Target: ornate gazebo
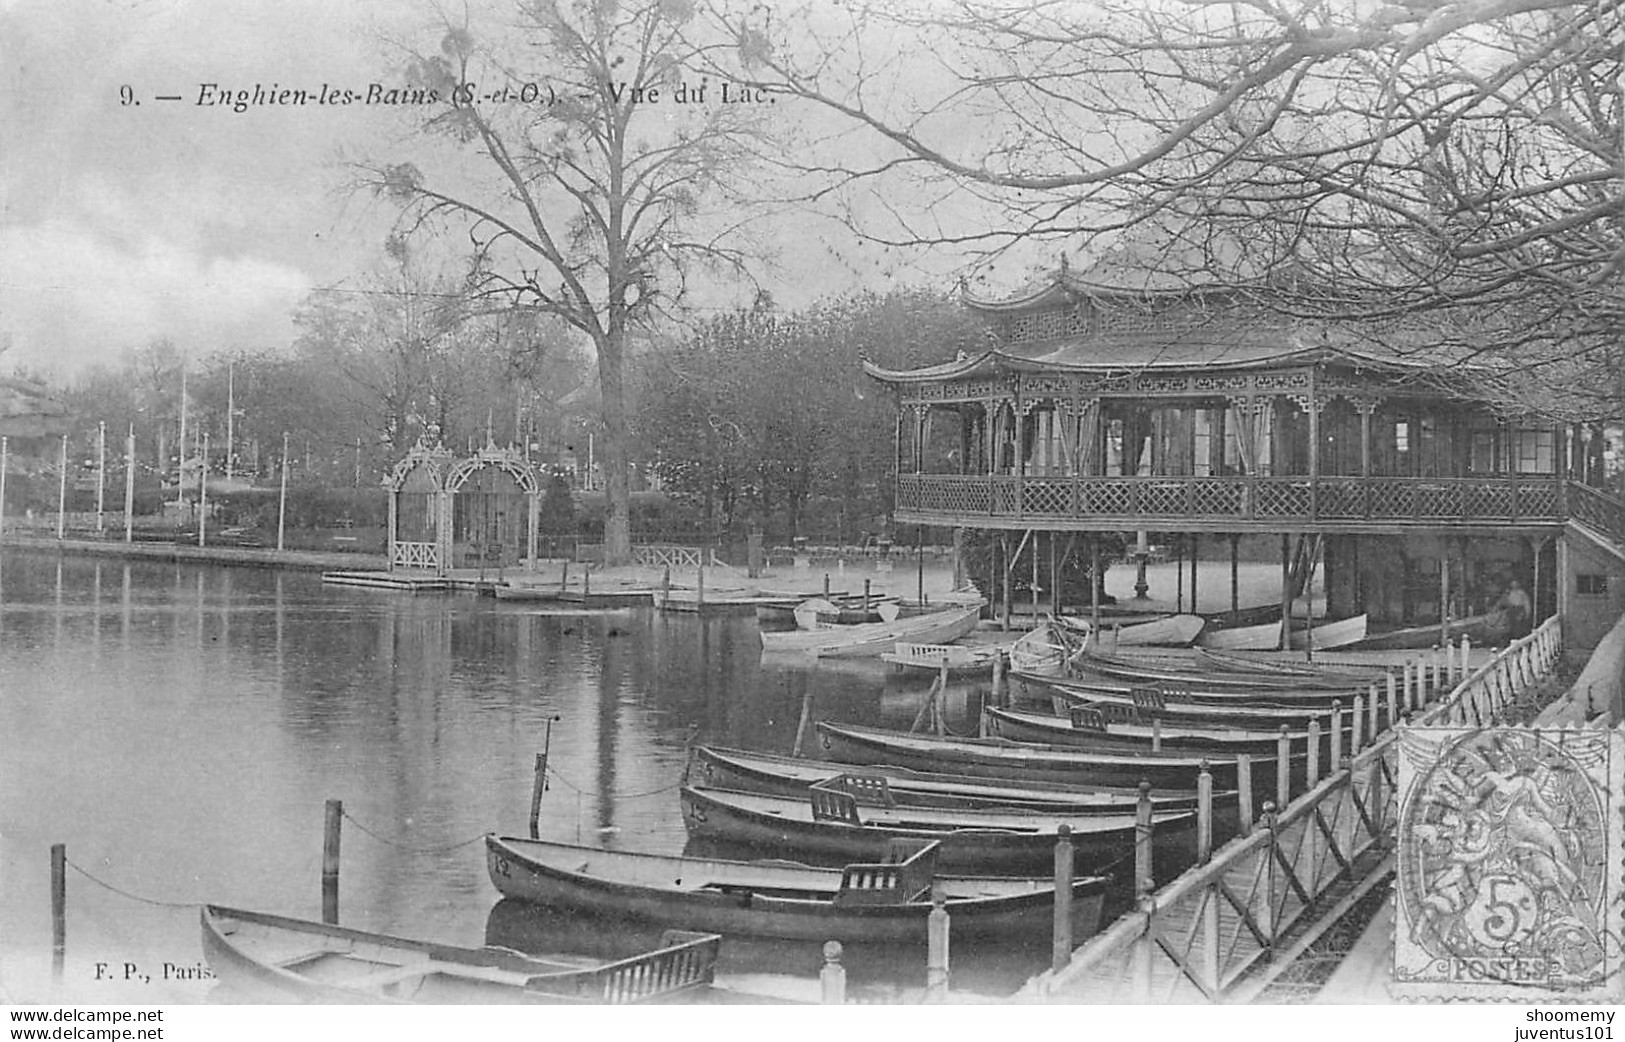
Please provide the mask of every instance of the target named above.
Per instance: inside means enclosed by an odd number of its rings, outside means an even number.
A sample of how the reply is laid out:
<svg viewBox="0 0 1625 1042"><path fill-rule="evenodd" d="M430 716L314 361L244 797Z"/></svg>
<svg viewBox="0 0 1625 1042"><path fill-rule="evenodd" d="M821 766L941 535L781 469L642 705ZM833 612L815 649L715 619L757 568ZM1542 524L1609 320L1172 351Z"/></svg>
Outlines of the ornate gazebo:
<svg viewBox="0 0 1625 1042"><path fill-rule="evenodd" d="M536 557L536 533L542 487L535 470L516 448L496 446L488 437L485 447L458 461L433 432L420 438L389 476L389 569L428 570L443 576L454 569L511 565L523 559L527 568L534 568Z"/></svg>

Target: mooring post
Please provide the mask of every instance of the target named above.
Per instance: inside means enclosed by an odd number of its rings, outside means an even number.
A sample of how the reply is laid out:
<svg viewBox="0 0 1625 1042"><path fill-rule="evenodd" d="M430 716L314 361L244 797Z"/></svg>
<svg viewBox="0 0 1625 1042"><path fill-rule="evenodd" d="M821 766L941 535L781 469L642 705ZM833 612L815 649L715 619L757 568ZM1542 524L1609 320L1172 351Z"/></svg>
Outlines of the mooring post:
<svg viewBox="0 0 1625 1042"><path fill-rule="evenodd" d="M339 879L341 826L343 813L341 800L328 799L325 806L324 839L322 861L322 922L336 926L339 921Z"/></svg>
<svg viewBox="0 0 1625 1042"><path fill-rule="evenodd" d="M993 664L992 697L994 704L1001 707L1009 705L1008 682L1006 671L1007 661L1004 651L1000 650L995 652Z"/></svg>
<svg viewBox="0 0 1625 1042"><path fill-rule="evenodd" d="M1331 706L1330 735L1330 748L1328 768L1328 775L1334 775L1341 769L1342 757L1343 727L1343 712L1340 700L1334 700Z"/></svg>
<svg viewBox="0 0 1625 1042"><path fill-rule="evenodd" d="M553 723L561 718L558 714L554 714L547 720L544 735L544 749L536 758L529 824L530 838L539 839L539 819L542 797L546 787L546 779L550 754L551 730Z"/></svg>
<svg viewBox="0 0 1625 1042"><path fill-rule="evenodd" d="M1290 800L1290 773L1291 767L1290 744L1290 732L1287 724L1282 724L1279 728L1277 742L1276 803L1284 807Z"/></svg>
<svg viewBox="0 0 1625 1042"><path fill-rule="evenodd" d="M935 1004L946 1003L949 989L950 967L950 921L945 905L945 893L940 883L933 883L931 896L932 908L928 916L928 957L926 1002Z"/></svg>
<svg viewBox="0 0 1625 1042"><path fill-rule="evenodd" d="M1379 723L1378 718L1380 703L1377 683L1373 682L1368 686L1367 697L1367 704L1368 724L1366 732L1372 742L1374 743L1379 732Z"/></svg>
<svg viewBox="0 0 1625 1042"><path fill-rule="evenodd" d="M1470 673L1469 666L1469 659L1471 643L1469 636L1465 633L1461 636L1460 643L1460 665L1461 679L1465 680Z"/></svg>
<svg viewBox="0 0 1625 1042"><path fill-rule="evenodd" d="M1144 1003L1151 1002L1153 957L1156 943L1155 900L1148 889L1141 893L1138 900L1139 908L1144 918L1144 932L1135 945L1133 973L1134 989L1134 1001Z"/></svg>
<svg viewBox="0 0 1625 1042"><path fill-rule="evenodd" d="M52 844L50 849L51 883L51 907L53 936L52 963L53 981L61 983L64 973L66 937L65 924L66 878L65 874L66 866L65 843Z"/></svg>
<svg viewBox="0 0 1625 1042"><path fill-rule="evenodd" d="M871 586L872 580L865 577L864 584L864 589L862 603L862 610L866 615L869 610L871 605Z"/></svg>
<svg viewBox="0 0 1625 1042"><path fill-rule="evenodd" d="M661 584L661 605L663 609L669 600L671 571L669 563L663 569Z"/></svg>
<svg viewBox="0 0 1625 1042"><path fill-rule="evenodd" d="M1363 747L1364 695L1357 694L1353 696L1351 716L1351 735L1349 751L1349 757L1351 764Z"/></svg>
<svg viewBox="0 0 1625 1042"><path fill-rule="evenodd" d="M1309 720L1307 728L1306 791L1313 788L1320 779L1321 752L1320 748L1322 735L1319 719L1316 717Z"/></svg>
<svg viewBox="0 0 1625 1042"><path fill-rule="evenodd" d="M830 575L827 571L823 576L823 596L826 600L829 598L831 585Z"/></svg>
<svg viewBox="0 0 1625 1042"><path fill-rule="evenodd" d="M560 591L561 595L567 592L569 572L569 561L567 557L561 563Z"/></svg>
<svg viewBox="0 0 1625 1042"><path fill-rule="evenodd" d="M1153 716L1151 721L1152 735L1152 752L1157 753L1161 751L1162 741L1162 722L1160 716Z"/></svg>
<svg viewBox="0 0 1625 1042"><path fill-rule="evenodd" d="M1151 787L1149 781L1143 779L1139 784L1136 811L1135 840L1135 885L1138 890L1149 891L1153 884L1153 868L1152 851L1153 829L1152 804L1150 793Z"/></svg>
<svg viewBox="0 0 1625 1042"><path fill-rule="evenodd" d="M697 567L697 605L703 607L705 598L704 595L705 590L704 581L704 567L701 565Z"/></svg>
<svg viewBox="0 0 1625 1042"><path fill-rule="evenodd" d="M1212 776L1208 761L1204 758L1201 762L1197 782L1197 809L1198 813L1197 858L1199 863L1205 864L1210 860L1213 844L1213 799Z"/></svg>
<svg viewBox="0 0 1625 1042"><path fill-rule="evenodd" d="M1058 828L1053 860L1054 885L1052 952L1052 969L1058 972L1069 962L1073 945L1072 924L1072 910L1074 855L1070 825L1062 823Z"/></svg>
<svg viewBox="0 0 1625 1042"><path fill-rule="evenodd" d="M846 973L841 963L843 951L841 943L837 941L829 941L824 944L823 949L824 964L820 972L821 1003L841 1005L845 1003Z"/></svg>
<svg viewBox="0 0 1625 1042"><path fill-rule="evenodd" d="M583 568L583 596L584 600L590 596L590 565Z"/></svg>
<svg viewBox="0 0 1625 1042"><path fill-rule="evenodd" d="M1247 835L1251 831L1253 823L1253 791L1250 754L1241 753L1236 756L1236 772L1238 803L1238 830L1240 835Z"/></svg>
<svg viewBox="0 0 1625 1042"><path fill-rule="evenodd" d="M1387 728L1392 731L1398 720L1397 682L1394 675L1391 671L1386 674L1385 684L1386 686Z"/></svg>

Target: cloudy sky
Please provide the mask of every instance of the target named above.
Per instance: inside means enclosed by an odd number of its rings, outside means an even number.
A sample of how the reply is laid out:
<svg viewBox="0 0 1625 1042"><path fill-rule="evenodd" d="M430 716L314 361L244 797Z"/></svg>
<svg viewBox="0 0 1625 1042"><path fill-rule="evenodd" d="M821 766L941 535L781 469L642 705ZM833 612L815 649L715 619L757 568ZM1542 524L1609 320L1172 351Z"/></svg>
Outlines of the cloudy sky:
<svg viewBox="0 0 1625 1042"><path fill-rule="evenodd" d="M199 86L360 84L392 78L388 39L422 39L434 22L432 7L416 0L276 0L0 0L0 339L9 343L0 371L21 367L59 379L156 337L168 337L194 356L225 348L259 349L287 344L293 331L288 312L310 289L357 280L376 264L393 215L383 203L343 192L345 158L396 153L410 138L400 114L375 108L260 108L241 113L196 106ZM780 271L781 299L795 306L797 292L847 289L859 283L864 260L832 264L819 252L818 277Z"/></svg>

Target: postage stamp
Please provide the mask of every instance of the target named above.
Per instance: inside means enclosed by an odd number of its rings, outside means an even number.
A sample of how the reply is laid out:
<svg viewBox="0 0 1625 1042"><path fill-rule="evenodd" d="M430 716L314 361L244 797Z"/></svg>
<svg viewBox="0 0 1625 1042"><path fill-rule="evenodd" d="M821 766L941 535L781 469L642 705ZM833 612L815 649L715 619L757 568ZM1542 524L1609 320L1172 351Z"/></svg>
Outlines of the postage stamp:
<svg viewBox="0 0 1625 1042"><path fill-rule="evenodd" d="M1397 862L1392 993L1397 997L1539 1001L1616 999L1621 982L1621 868L1625 735L1609 729L1404 728L1399 740Z"/></svg>

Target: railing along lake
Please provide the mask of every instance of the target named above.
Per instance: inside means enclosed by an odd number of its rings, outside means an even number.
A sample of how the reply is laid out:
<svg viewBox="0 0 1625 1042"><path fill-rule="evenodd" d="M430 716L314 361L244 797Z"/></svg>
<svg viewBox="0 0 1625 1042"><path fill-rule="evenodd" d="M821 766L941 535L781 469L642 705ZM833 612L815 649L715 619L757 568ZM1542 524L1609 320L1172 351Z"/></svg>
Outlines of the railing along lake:
<svg viewBox="0 0 1625 1042"><path fill-rule="evenodd" d="M1321 932L1312 925L1333 923L1374 886L1385 880L1393 868L1397 740L1392 728L1365 749L1357 726L1347 767L1339 768L1341 740L1334 743L1328 775L1282 809L1268 803L1257 825L1160 890L1141 896L1138 907L1075 951L1067 963L1029 980L1019 999L1103 1002L1246 1002L1258 996ZM1509 706L1519 691L1547 675L1561 655L1561 625L1555 616L1455 684L1444 697L1412 718L1414 726L1488 724ZM1447 655L1434 650L1433 675L1455 676Z"/></svg>

